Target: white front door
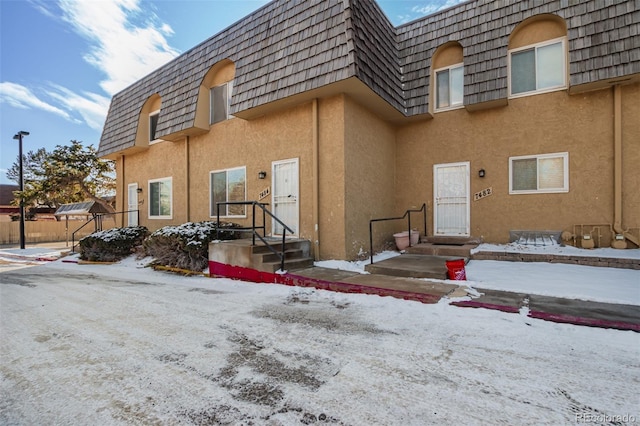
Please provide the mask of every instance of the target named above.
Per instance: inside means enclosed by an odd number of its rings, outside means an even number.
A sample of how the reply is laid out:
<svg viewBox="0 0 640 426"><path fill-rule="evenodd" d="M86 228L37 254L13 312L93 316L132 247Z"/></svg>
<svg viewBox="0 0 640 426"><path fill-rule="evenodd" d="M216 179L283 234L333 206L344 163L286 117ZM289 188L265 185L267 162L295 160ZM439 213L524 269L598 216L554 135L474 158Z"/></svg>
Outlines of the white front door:
<svg viewBox="0 0 640 426"><path fill-rule="evenodd" d="M137 183L133 183L128 185L128 226L138 226L138 187Z"/></svg>
<svg viewBox="0 0 640 426"><path fill-rule="evenodd" d="M453 236L470 236L470 196L469 192L470 184L470 166L469 162L455 163L434 165L434 235Z"/></svg>
<svg viewBox="0 0 640 426"><path fill-rule="evenodd" d="M274 162L272 164L272 192L273 214L292 230L294 236L298 236L299 218L299 205L298 201L299 193L299 184L298 159L290 159ZM283 235L283 226L272 220L272 235ZM288 231L286 236L292 236Z"/></svg>

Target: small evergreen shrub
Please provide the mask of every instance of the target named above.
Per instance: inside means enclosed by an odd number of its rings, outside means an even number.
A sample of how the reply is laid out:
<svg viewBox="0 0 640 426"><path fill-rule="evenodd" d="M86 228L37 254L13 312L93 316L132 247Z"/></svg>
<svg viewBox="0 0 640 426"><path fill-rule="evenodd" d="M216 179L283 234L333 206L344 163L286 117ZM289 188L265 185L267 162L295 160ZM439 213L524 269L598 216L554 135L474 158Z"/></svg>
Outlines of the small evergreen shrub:
<svg viewBox="0 0 640 426"><path fill-rule="evenodd" d="M190 222L177 226L166 226L152 233L143 243L145 254L154 258L156 264L193 271L203 271L208 265L208 250L209 242L216 240L218 227L216 222L207 221L195 223ZM219 240L227 240L239 238L239 232L233 231L234 228L240 228L238 224L225 222L221 222Z"/></svg>
<svg viewBox="0 0 640 426"><path fill-rule="evenodd" d="M140 246L149 233L147 228L143 226L115 228L102 231L98 231L83 238L79 241L79 250L80 258L84 260L95 261L117 261L132 254L136 247Z"/></svg>

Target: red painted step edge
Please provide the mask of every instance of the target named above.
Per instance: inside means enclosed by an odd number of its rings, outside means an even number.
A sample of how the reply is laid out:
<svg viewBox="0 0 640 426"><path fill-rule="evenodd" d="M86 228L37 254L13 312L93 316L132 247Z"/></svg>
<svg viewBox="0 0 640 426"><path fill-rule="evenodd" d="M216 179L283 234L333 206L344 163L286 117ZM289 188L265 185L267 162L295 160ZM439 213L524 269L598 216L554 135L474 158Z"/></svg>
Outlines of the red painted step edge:
<svg viewBox="0 0 640 426"><path fill-rule="evenodd" d="M528 316L534 318L560 323L564 323L603 328L612 328L622 330L630 330L640 332L640 324L631 323L620 321L615 321L582 317L578 317L569 315L548 313L540 311L530 311Z"/></svg>
<svg viewBox="0 0 640 426"><path fill-rule="evenodd" d="M313 278L287 273L282 274L260 271L250 268L229 265L213 261L209 261L209 275L212 277L220 277L243 280L258 283L273 283L291 286L308 287L324 290L346 293L368 294L382 296L389 296L406 300L418 301L424 303L436 303L440 300L440 296L435 295L382 288L342 282L336 282Z"/></svg>
<svg viewBox="0 0 640 426"><path fill-rule="evenodd" d="M480 302L472 301L457 301L450 304L461 307L486 308L486 309L497 310L509 313L519 313L519 308L517 307Z"/></svg>
<svg viewBox="0 0 640 426"><path fill-rule="evenodd" d="M562 314L556 314L539 311L529 311L527 317L559 323L564 323L576 325L587 326L602 328L610 328L622 330L628 330L640 332L640 324L632 323L621 321L616 321L573 316ZM486 303L475 301L457 301L450 304L461 307L483 308L510 313L518 313L520 308L511 306Z"/></svg>

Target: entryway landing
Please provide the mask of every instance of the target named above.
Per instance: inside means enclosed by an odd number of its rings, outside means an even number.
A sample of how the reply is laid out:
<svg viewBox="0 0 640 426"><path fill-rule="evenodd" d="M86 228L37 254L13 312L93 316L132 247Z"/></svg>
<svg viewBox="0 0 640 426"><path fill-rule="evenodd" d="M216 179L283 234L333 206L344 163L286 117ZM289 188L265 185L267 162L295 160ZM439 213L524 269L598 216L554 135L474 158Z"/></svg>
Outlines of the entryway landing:
<svg viewBox="0 0 640 426"><path fill-rule="evenodd" d="M365 270L372 274L376 274L401 277L422 278L448 279L446 260L463 259L467 263L471 256L471 250L481 243L480 239L475 238L452 236L436 236L426 237L422 236L420 243L405 249L402 255L370 264L365 266Z"/></svg>
<svg viewBox="0 0 640 426"><path fill-rule="evenodd" d="M421 278L447 279L447 271L446 260L464 259L466 264L468 257L456 256L442 256L404 253L398 256L373 263L365 266L365 271L373 274L400 277Z"/></svg>

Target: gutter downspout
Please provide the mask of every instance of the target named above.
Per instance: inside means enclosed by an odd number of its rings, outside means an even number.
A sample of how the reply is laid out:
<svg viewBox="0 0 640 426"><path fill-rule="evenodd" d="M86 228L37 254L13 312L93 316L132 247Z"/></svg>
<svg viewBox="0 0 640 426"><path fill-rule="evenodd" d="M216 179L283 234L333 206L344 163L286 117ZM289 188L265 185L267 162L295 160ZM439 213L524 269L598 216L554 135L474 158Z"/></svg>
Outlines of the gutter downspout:
<svg viewBox="0 0 640 426"><path fill-rule="evenodd" d="M190 207L190 198L191 200L190 193L190 145L189 147L190 140L190 136L185 136L185 171L186 175L185 178L186 192L185 190L186 196L186 222L191 222Z"/></svg>
<svg viewBox="0 0 640 426"><path fill-rule="evenodd" d="M312 174L313 178L312 189L313 207L312 212L314 228L313 232L314 250L314 258L316 261L320 260L319 249L320 249L319 234L319 160L319 128L318 105L318 101L315 97L312 102Z"/></svg>
<svg viewBox="0 0 640 426"><path fill-rule="evenodd" d="M120 193L122 194L120 198L122 205L121 211L124 211L125 205L127 206L127 210L129 210L129 199L128 189L126 188L125 163L125 155L121 155L121 172L122 176L121 183L122 187ZM120 226L123 227L125 226L124 214L120 216ZM118 206L117 199L116 197L116 210L118 210ZM124 203L125 197L125 193L126 195L127 203ZM117 178L117 169L116 171L116 180ZM68 221L68 215L67 218Z"/></svg>
<svg viewBox="0 0 640 426"><path fill-rule="evenodd" d="M640 241L631 234L625 231L622 226L622 95L620 85L613 86L614 106L614 220L613 229L615 233L623 236L637 245L640 245Z"/></svg>

